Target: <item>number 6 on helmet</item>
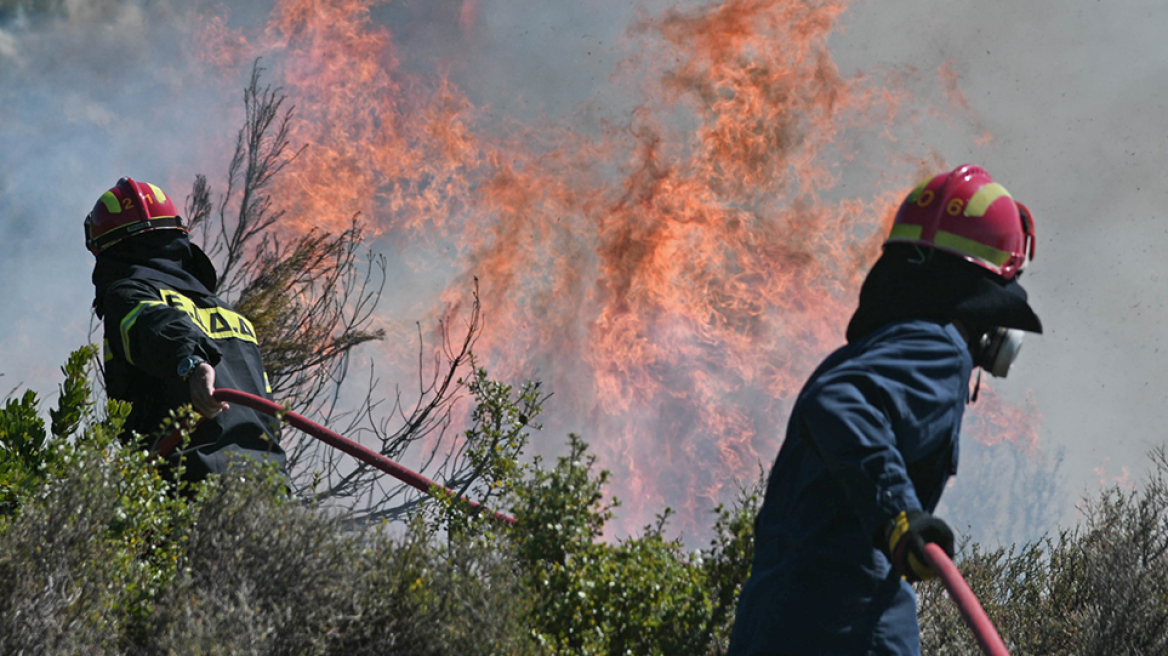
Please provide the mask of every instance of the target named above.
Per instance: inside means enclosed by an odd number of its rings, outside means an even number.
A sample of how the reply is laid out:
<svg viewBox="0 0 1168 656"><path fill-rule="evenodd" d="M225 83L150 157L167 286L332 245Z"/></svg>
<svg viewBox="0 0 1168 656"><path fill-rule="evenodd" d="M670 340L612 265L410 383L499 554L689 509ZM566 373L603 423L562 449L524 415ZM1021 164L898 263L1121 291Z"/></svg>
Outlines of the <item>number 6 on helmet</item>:
<svg viewBox="0 0 1168 656"><path fill-rule="evenodd" d="M1016 200L981 167L967 164L922 182L909 194L899 209L887 243L908 243L948 252L985 268L1007 280L1013 279L1034 257L1035 232L1033 219L1028 209Z"/></svg>

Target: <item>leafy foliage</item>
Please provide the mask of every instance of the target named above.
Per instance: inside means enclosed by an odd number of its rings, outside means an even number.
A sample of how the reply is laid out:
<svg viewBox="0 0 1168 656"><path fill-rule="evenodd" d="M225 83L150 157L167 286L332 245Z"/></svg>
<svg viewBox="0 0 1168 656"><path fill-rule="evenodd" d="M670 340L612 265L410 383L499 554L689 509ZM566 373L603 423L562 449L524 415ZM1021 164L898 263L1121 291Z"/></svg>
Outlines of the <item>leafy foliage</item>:
<svg viewBox="0 0 1168 656"><path fill-rule="evenodd" d="M163 479L145 452L116 439L130 406L111 400L102 418L91 412L87 393L65 394L55 416L80 418L76 438L46 435L31 393L0 410L0 424L8 428L0 462L6 471L22 474L12 485L9 512L0 519L0 653L367 654L448 654L531 653L532 639L519 624L528 616L519 577L504 538L444 541L420 514L401 532L382 525L360 528L288 496L285 477L269 467L243 461L231 475L215 477L192 492ZM84 389L84 362L94 351L88 346L70 357L65 389ZM8 448L16 434L29 449Z"/></svg>
<svg viewBox="0 0 1168 656"><path fill-rule="evenodd" d="M1138 491L1116 486L1083 503L1084 520L1079 527L1049 538L1015 547L986 552L971 544L957 564L1013 654L1156 654L1168 651L1168 454L1162 446L1150 454L1152 470ZM919 589L923 650L930 654L965 654L977 652L976 643L937 582Z"/></svg>
<svg viewBox="0 0 1168 656"><path fill-rule="evenodd" d="M0 519L0 653L107 654L724 654L739 589L748 572L761 487L744 490L733 508L716 508L710 548L693 553L667 536L668 508L639 534L618 540L603 539L616 502L603 493L607 478L579 436L569 436L566 454L547 467L540 459L521 465L523 449L546 400L534 382L516 388L493 380L479 367L467 385L476 399L475 423L464 435L466 456L482 474L455 491L487 497L518 519L512 528L467 509L452 493L414 507L404 523L358 523L290 494L284 476L265 465L241 461L233 472L188 490L162 478L145 453L116 439L130 407L109 401L99 414L89 398L85 364L95 351L87 346L68 358L58 406L49 410L50 431L31 392L0 407L0 478L5 504ZM957 563L1014 654L1163 654L1168 641L1168 452L1161 448L1151 454L1152 471L1139 490L1112 488L1084 504L1081 527L1010 549L986 550L966 544ZM976 643L938 582L918 587L924 653L976 654Z"/></svg>
<svg viewBox="0 0 1168 656"><path fill-rule="evenodd" d="M593 471L595 460L580 437L571 435L568 455L559 458L555 467L545 471L538 459L517 491L516 526L513 537L529 588L539 595L532 618L542 645L551 653L574 654L708 654L725 648L740 585L746 578L753 546L752 524L759 490L745 491L739 505L731 511L718 507L714 538L708 553L687 553L679 539L668 539L664 533L671 511L667 509L641 535L610 543L600 540L615 503L606 502L602 491L609 473Z"/></svg>
<svg viewBox="0 0 1168 656"><path fill-rule="evenodd" d="M84 369L96 350L91 346L73 352L63 370L66 377L58 407L50 411L54 432L46 436L43 421L36 418L36 396L29 392L0 411L0 424L5 427L4 449L0 450L0 469L5 475L6 515L0 518L0 653L75 653L81 644L95 653L117 652L119 643L136 634L159 592L165 588L178 567L178 545L159 538L186 521L185 502L159 474L143 452L123 446L116 438L129 412L129 405L109 400L103 418L94 416Z"/></svg>
<svg viewBox="0 0 1168 656"><path fill-rule="evenodd" d="M445 477L456 496L472 498L484 503L512 491L515 482L524 472L518 460L529 440L527 429L541 427L535 420L542 412L542 405L548 397L540 392L540 382L528 381L517 392L513 386L490 379L485 368L474 366L472 361L473 377L468 381L458 381L467 387L475 403L471 416L471 426L465 430L460 452L454 462L466 462L465 466Z"/></svg>
<svg viewBox="0 0 1168 656"><path fill-rule="evenodd" d="M24 472L9 513L0 524L0 618L3 653L502 654L708 654L724 645L735 593L749 559L750 505L717 514L717 538L708 554L690 553L664 533L668 511L641 535L610 544L600 540L614 503L603 498L607 472L596 472L585 442L571 435L568 454L547 470L540 461L523 466L519 460L546 398L533 381L517 388L491 379L481 367L466 384L477 402L472 425L464 434L465 457L481 475L466 479L458 490L514 509L519 524L507 528L483 513L469 513L453 494L415 508L406 525L358 524L289 496L283 475L262 465L241 462L236 471L185 491L162 479L145 453L115 439L129 406L110 401L102 418L95 415L84 390L84 362L93 352L87 347L69 358L61 406L52 412L74 437L46 435L32 396L0 411L0 425L19 427L33 451L4 450L4 466Z"/></svg>
<svg viewBox="0 0 1168 656"><path fill-rule="evenodd" d="M28 389L19 400L9 398L0 416L0 510L13 510L22 490L33 488L60 459L64 441L75 433L85 415L91 411L90 382L85 369L96 353L94 346L85 346L71 354L62 370L66 381L61 385L58 406L50 410L51 434L45 432L45 423L38 413L36 393Z"/></svg>
<svg viewBox="0 0 1168 656"><path fill-rule="evenodd" d="M0 453L3 457L0 461L0 509L11 510L15 504L21 490L29 486L40 474L45 462L51 459L50 454L46 453L47 441L43 419L38 415L36 394L29 389L19 400L9 399L0 415Z"/></svg>
<svg viewBox="0 0 1168 656"><path fill-rule="evenodd" d="M150 632L142 645L143 653L226 654L465 654L522 653L525 640L517 625L522 616L511 597L519 597L509 563L499 550L462 542L440 545L429 527L415 520L399 538L382 526L364 530L345 530L337 519L304 507L285 494L282 478L276 473L242 466L237 475L222 477L203 487L193 505L193 520L177 538L185 544L183 568L150 619Z"/></svg>

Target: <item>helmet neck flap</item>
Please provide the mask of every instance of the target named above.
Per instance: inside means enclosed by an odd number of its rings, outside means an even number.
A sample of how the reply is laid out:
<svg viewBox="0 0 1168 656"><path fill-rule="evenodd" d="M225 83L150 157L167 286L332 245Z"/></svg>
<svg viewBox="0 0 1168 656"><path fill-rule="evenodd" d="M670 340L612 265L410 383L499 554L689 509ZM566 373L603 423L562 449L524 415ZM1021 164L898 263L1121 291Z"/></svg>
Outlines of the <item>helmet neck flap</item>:
<svg viewBox="0 0 1168 656"><path fill-rule="evenodd" d="M891 243L885 246L884 253L870 271L861 288L859 305L847 328L847 341L855 342L887 323L912 319L923 319L946 323L960 321L975 341L996 327L1013 328L1038 333L1042 332L1041 322L1028 303L1026 292L1016 279L1006 280L980 267L942 251L906 244Z"/></svg>

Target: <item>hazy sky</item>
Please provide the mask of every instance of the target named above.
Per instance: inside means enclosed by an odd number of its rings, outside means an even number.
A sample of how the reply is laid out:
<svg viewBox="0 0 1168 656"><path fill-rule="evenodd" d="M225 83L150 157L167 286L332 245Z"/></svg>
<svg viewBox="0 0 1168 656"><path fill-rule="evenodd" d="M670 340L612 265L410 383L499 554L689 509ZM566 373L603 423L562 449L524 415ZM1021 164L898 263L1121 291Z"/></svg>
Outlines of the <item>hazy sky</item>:
<svg viewBox="0 0 1168 656"><path fill-rule="evenodd" d="M1039 241L1035 263L1022 279L1047 330L1043 336L1028 340L1003 390L1016 396L1032 389L1043 417L1042 442L1049 447L1065 446L1067 493L1075 498L1104 478L1111 482L1129 468L1134 479L1146 468L1145 452L1165 441L1168 416L1168 345L1163 340L1168 312L1168 215L1166 104L1168 100L1168 52L1159 29L1168 19L1168 5L1156 2L1028 2L936 3L902 2L891 12L885 3L858 3L844 22L848 29L834 41L840 66L864 66L873 61L933 69L951 60L969 105L994 141L980 148L972 139L937 133L929 140L952 165L968 160L983 164L1035 213Z"/></svg>
<svg viewBox="0 0 1168 656"><path fill-rule="evenodd" d="M1162 343L1168 296L1168 196L1165 103L1168 98L1168 50L1160 30L1168 21L1168 5L1161 2L1018 2L944 3L915 0L890 3L853 2L829 44L842 72L916 69L922 92L941 96L944 85L935 72L945 65L956 74L969 108L900 136L900 147L925 157L932 149L949 165L979 162L1035 213L1039 239L1036 261L1023 279L1047 334L1029 338L1008 380L998 386L1004 397L1022 404L1031 393L1042 416L1040 447L1046 454L1062 453L1063 521L1073 520L1074 501L1100 484L1144 471L1146 450L1162 443L1168 412L1168 344ZM196 172L221 173L238 119L245 64L236 80L210 73L189 44L194 3L170 2L65 2L55 16L9 16L0 28L0 274L5 283L0 293L0 368L3 393L23 382L51 395L66 354L84 341L90 324L91 258L83 247L81 221L98 195L124 173L152 181L181 197ZM372 16L392 29L405 70L445 68L475 104L523 122L540 115L571 115L583 125L627 110L628 97L609 83L626 28L639 12L654 14L672 3L600 0L566 3L528 0L406 1L373 7ZM254 25L264 17L253 2L232 9L234 25ZM883 154L866 164L879 167Z"/></svg>

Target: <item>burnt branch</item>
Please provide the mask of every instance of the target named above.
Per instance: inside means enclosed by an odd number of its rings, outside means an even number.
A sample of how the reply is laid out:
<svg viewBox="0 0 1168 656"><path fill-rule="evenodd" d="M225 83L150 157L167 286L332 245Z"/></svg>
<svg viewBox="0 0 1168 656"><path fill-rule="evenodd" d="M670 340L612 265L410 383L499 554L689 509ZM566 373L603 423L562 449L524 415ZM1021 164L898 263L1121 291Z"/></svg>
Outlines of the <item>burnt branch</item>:
<svg viewBox="0 0 1168 656"><path fill-rule="evenodd" d="M187 197L184 212L186 218L188 231L201 230L199 242L204 244L208 242L207 236L208 218L213 210L210 188L204 175L198 174L192 188L191 194Z"/></svg>
<svg viewBox="0 0 1168 656"><path fill-rule="evenodd" d="M294 114L294 106L283 107L287 97L280 88L259 85L263 69L256 60L248 86L244 91L245 121L237 136L235 149L228 170L226 190L218 207L218 233L209 245L208 255L220 263L219 277L221 293L231 293L243 284L245 274L238 268L249 258L245 247L283 217L284 210L274 210L272 198L266 190L272 179L302 152L306 146L293 150L289 141L290 124ZM232 207L236 208L234 214L228 211Z"/></svg>
<svg viewBox="0 0 1168 656"><path fill-rule="evenodd" d="M215 202L205 176L197 176L185 207L191 234L218 266L220 294L253 322L274 399L299 412L398 461L408 452L412 466L458 490L479 481L490 464L474 459L473 439L452 440L453 412L468 385L459 377L470 362L472 345L482 329L477 280L468 319L453 334L449 320L439 323L432 359L428 362L420 325L417 388L408 394L397 388L391 403L374 395L379 382L372 364L355 403L341 401L352 396L345 390L355 347L386 338L383 330L375 327L375 315L387 279L385 258L365 249L365 232L357 215L347 229L335 234L317 230L296 236L292 231L279 229L287 211L276 206L268 188L305 147L294 148L289 140L293 111L281 89L262 84L258 59L243 95L245 119L228 166L224 193ZM356 520L398 517L422 501L422 494L291 429L283 437L294 485L308 498L341 502Z"/></svg>
<svg viewBox="0 0 1168 656"><path fill-rule="evenodd" d="M342 432L367 444L376 444L377 452L397 461L410 454L412 463L418 470L444 485L457 490L466 480L477 480L482 468L466 457L466 444L450 434L456 408L464 397L467 387L459 374L471 369L473 346L482 328L481 306L476 281L470 310L458 338L451 337L450 320L441 321L437 332L438 346L428 358L422 331L419 325L418 374L417 387L409 396L397 387L392 405L382 411L383 402L367 395L356 413L331 413L334 426L344 425ZM353 503L353 520L364 521L401 518L427 499L425 495L389 477L367 464L356 462L329 448L312 445L298 453L300 466L319 472L314 498L318 500L344 498ZM367 389L372 390L377 384L371 369Z"/></svg>

